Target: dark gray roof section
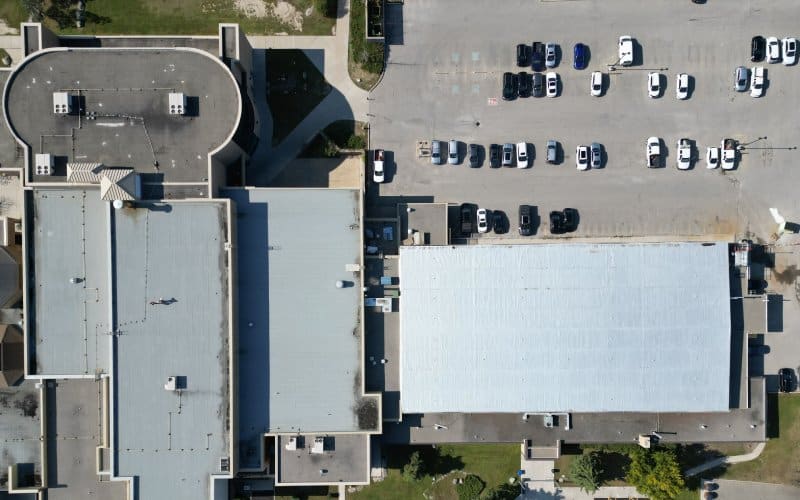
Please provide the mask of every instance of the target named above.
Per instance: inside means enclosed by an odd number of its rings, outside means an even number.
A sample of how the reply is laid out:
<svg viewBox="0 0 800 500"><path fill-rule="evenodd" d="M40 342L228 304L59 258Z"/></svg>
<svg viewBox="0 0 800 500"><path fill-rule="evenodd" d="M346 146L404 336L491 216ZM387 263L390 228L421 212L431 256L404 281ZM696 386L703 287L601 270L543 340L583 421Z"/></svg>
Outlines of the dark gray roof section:
<svg viewBox="0 0 800 500"><path fill-rule="evenodd" d="M23 165L23 160L22 151L18 144L9 130L6 126L2 126L0 132L0 167L7 168L21 168ZM0 87L4 88L7 80L11 76L11 71L0 71ZM0 98L0 111L3 110L4 104Z"/></svg>
<svg viewBox="0 0 800 500"><path fill-rule="evenodd" d="M203 37L168 37L144 36L140 37L134 36L99 36L95 37L73 36L59 36L60 46L69 47L98 48L146 47L153 48L189 47L205 51L214 56L219 56L219 38L215 36Z"/></svg>
<svg viewBox="0 0 800 500"><path fill-rule="evenodd" d="M0 247L0 307L7 307L11 305L19 298L21 292L20 273L20 265L12 255L4 248Z"/></svg>
<svg viewBox="0 0 800 500"><path fill-rule="evenodd" d="M297 436L280 436L276 438L277 454L278 458L277 479L278 484L297 483L369 483L369 450L370 436L366 434L329 436L310 434ZM315 439L322 439L322 450L315 449Z"/></svg>
<svg viewBox="0 0 800 500"><path fill-rule="evenodd" d="M110 167L133 167L137 172L160 174L166 182L205 182L209 175L208 154L229 140L237 126L241 108L241 99L233 75L219 60L202 51L184 48L161 50L152 48L122 49L58 49L45 50L22 64L11 77L4 96L11 127L22 140L31 147L31 154L48 153L56 156L54 176L31 176L36 181L56 182L65 180L67 162L87 162L102 163ZM68 116L54 114L52 93L64 90L79 97L80 106L88 114L94 114L94 120L76 113ZM187 95L187 112L185 116L169 115L168 96L172 91Z"/></svg>
<svg viewBox="0 0 800 500"><path fill-rule="evenodd" d="M99 476L96 472L96 447L103 444L100 416L102 412L102 381L70 379L72 380L48 380L46 389L47 405L47 447L49 460L47 500L72 500L78 498L92 498L108 500L127 500L126 484L122 482L113 482L106 476Z"/></svg>
<svg viewBox="0 0 800 500"><path fill-rule="evenodd" d="M259 433L332 432L354 432L360 430L358 411L364 402L360 370L362 297L359 273L346 267L361 264L361 229L359 191L331 189L240 189L224 192L236 202L237 211L240 347L239 370L240 394L248 394L240 402L242 444L258 439ZM344 288L337 288L337 281L343 281Z"/></svg>
<svg viewBox="0 0 800 500"><path fill-rule="evenodd" d="M220 474L220 459L230 457L229 358L230 333L228 311L227 206L224 201L142 204L114 211L113 270L116 282L114 288L118 334L116 342L114 400L115 410L116 475L122 477L134 476L139 499L166 498L174 500L194 500L210 498L210 475ZM165 388L169 377L176 377L176 391Z"/></svg>
<svg viewBox="0 0 800 500"><path fill-rule="evenodd" d="M37 363L35 374L61 376L90 375L109 372L110 347L108 297L108 213L111 205L100 199L99 189L36 189L26 200L33 204L32 233L30 240L33 250L33 287L32 337Z"/></svg>
<svg viewBox="0 0 800 500"><path fill-rule="evenodd" d="M40 390L36 388L36 381L26 380L17 386L0 389L0 490L7 490L8 472L8 466L16 464L33 464L33 473L41 478L42 469L41 440Z"/></svg>

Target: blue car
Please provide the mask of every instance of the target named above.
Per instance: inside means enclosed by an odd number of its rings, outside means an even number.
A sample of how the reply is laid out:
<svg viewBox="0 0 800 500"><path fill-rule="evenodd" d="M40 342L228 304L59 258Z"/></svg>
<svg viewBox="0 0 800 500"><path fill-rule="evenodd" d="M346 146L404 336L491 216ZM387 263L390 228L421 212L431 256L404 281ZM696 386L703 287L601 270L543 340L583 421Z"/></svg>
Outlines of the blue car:
<svg viewBox="0 0 800 500"><path fill-rule="evenodd" d="M573 64L575 69L579 70L586 69L587 47L581 43L577 43L574 47L574 62Z"/></svg>

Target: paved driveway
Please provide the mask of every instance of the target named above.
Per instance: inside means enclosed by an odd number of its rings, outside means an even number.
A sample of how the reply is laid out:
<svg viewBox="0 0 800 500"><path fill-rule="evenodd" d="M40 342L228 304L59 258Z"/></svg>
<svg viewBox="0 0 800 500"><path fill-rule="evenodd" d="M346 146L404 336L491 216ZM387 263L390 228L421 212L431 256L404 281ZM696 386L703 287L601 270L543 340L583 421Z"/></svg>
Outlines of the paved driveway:
<svg viewBox="0 0 800 500"><path fill-rule="evenodd" d="M758 100L732 90L733 69L739 64L749 66L749 45L752 34L784 36L796 34L800 3L788 1L709 2L703 5L667 0L598 2L586 1L508 1L490 6L482 1L420 0L389 11L402 17L402 24L389 20L389 29L402 29L402 45L390 45L386 75L370 100L372 146L392 151L397 174L381 190L381 195L430 195L437 201L476 203L491 209L503 209L515 220L519 203L539 205L540 214L570 206L582 211L578 236L604 237L650 235L674 238L702 235L753 235L767 240L775 228L767 209L776 205L789 219L800 220L797 192L800 170L796 168L797 150L748 149L734 172L709 171L702 160L690 172L677 171L675 142L683 136L697 141L696 157L726 136L747 142L766 136L751 147L793 147L800 142L795 116L800 102L800 68L765 63L769 85L765 97ZM556 99L534 98L505 102L500 99L500 80L503 71L516 71L514 44L535 40L557 42L561 47L561 95ZM435 166L414 157L416 139L462 140L462 158L468 141L482 144L526 141L533 146L533 167L528 170ZM609 75L606 95L595 99L588 94L591 70L607 71L616 61L616 40L623 33L636 38L638 65ZM573 162L576 144L603 143L605 169L578 173ZM650 135L662 137L667 148L666 169L645 169L644 142ZM559 140L564 148L564 163L554 167L543 162L545 141L551 138ZM572 70L571 49L576 41L589 45L591 54L587 71ZM659 99L648 98L645 83L649 69L664 73L665 95ZM675 98L675 74L684 71L695 77L690 100L680 101Z"/></svg>
<svg viewBox="0 0 800 500"><path fill-rule="evenodd" d="M800 488L782 485L743 481L717 480L715 481L719 486L717 491L719 500L795 500L800 498Z"/></svg>

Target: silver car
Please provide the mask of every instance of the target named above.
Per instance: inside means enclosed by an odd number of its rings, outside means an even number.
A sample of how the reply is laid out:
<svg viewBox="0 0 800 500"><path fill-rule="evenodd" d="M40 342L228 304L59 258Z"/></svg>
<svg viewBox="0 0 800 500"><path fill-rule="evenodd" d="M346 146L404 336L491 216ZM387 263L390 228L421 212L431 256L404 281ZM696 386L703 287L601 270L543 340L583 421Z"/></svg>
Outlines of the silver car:
<svg viewBox="0 0 800 500"><path fill-rule="evenodd" d="M547 68L552 68L556 66L556 44L552 42L547 42L545 49L545 63Z"/></svg>
<svg viewBox="0 0 800 500"><path fill-rule="evenodd" d="M441 142L437 140L433 140L431 143L431 164L438 165L442 164L441 149Z"/></svg>
<svg viewBox="0 0 800 500"><path fill-rule="evenodd" d="M505 143L502 148L502 166L506 166L508 167L513 166L514 160L514 145L510 143Z"/></svg>
<svg viewBox="0 0 800 500"><path fill-rule="evenodd" d="M456 140L450 140L448 147L448 163L454 165L458 164L459 157L458 156L458 144Z"/></svg>
<svg viewBox="0 0 800 500"><path fill-rule="evenodd" d="M594 142L590 144L591 161L590 159L591 168L601 168L601 158L602 154L601 151L601 147L599 143Z"/></svg>
<svg viewBox="0 0 800 500"><path fill-rule="evenodd" d="M749 70L745 67L741 66L736 68L735 73L735 83L734 87L736 91L741 92L746 91L749 78Z"/></svg>

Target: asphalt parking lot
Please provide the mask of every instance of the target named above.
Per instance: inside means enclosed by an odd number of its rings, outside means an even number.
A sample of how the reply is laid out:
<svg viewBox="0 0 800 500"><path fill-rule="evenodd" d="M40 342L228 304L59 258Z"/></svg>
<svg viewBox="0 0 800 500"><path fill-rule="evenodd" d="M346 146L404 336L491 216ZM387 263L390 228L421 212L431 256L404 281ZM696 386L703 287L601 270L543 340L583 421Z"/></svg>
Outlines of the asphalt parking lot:
<svg viewBox="0 0 800 500"><path fill-rule="evenodd" d="M428 0L389 8L387 24L391 40L386 75L370 97L371 145L390 151L389 182L379 188L382 196L424 196L438 202L470 202L486 208L504 210L512 221L512 231L504 237L515 237L517 206L522 203L536 205L544 220L548 211L572 206L580 210L582 224L572 236L601 238L643 236L668 239L749 237L768 241L776 228L767 208L777 206L788 219L800 220L797 192L800 170L796 169L798 134L795 115L800 103L800 67L765 63L768 85L764 97L756 99L732 89L735 66L749 66L751 36L800 36L797 26L800 4L790 0L710 1L703 5L668 0L599 2L587 1L507 1L494 8L478 1ZM556 98L529 98L506 102L501 99L501 78L504 71L516 71L515 44L553 41L560 45L560 95ZM524 142L528 142L533 168L470 168L464 158L467 143ZM416 157L416 140L461 140L462 164L436 166ZM723 136L752 144L741 154L735 171L707 170L704 159L706 146L718 146ZM575 146L596 141L604 146L604 169L580 172L575 169ZM617 63L617 38L629 34L636 40L635 66L608 73L608 66ZM676 167L676 143L682 136L696 141L694 169L680 172ZM666 149L665 168L645 168L645 140L658 135ZM666 89L658 100L647 97L647 71L661 71ZM689 100L680 101L675 98L675 75L681 71L694 77ZM572 46L579 41L589 46L590 54L587 70L572 69ZM565 155L560 166L543 162L546 140L558 139ZM606 73L606 91L600 99L589 95L589 76L594 69ZM544 226L536 238L549 236Z"/></svg>

